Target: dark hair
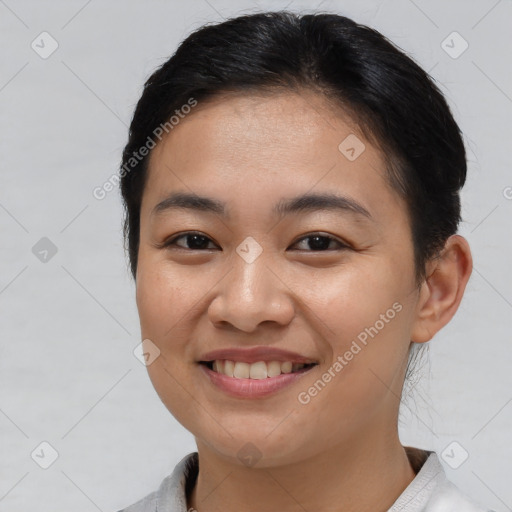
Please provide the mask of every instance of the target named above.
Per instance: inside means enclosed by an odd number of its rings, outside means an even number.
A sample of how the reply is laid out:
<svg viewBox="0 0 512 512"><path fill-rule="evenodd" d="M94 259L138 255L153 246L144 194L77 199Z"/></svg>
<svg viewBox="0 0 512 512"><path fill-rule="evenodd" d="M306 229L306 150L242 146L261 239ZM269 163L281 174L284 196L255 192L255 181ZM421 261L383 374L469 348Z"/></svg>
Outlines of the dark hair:
<svg viewBox="0 0 512 512"><path fill-rule="evenodd" d="M466 179L466 155L461 133L442 94L429 75L410 58L377 31L336 14L314 14L300 15L285 11L238 16L218 24L205 25L188 36L179 46L174 55L150 76L135 110L121 164L121 189L125 208L124 235L127 242L132 275L136 276L140 223L140 211L149 155L135 159L134 154L147 144L160 125L165 125L176 111L193 100L200 102L224 93L250 93L308 89L319 93L346 112L367 138L380 148L385 161L389 183L406 202L411 225L417 284L425 277L425 263L442 249L448 237L455 233L461 219L459 191Z"/></svg>

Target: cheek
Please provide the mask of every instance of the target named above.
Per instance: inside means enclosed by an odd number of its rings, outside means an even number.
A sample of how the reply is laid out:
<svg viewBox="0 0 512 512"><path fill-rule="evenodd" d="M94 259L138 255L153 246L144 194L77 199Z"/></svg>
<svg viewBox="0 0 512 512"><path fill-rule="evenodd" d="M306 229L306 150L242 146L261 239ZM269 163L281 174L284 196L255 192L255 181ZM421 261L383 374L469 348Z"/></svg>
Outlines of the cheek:
<svg viewBox="0 0 512 512"><path fill-rule="evenodd" d="M137 271L136 300L141 326L142 336L162 343L173 335L172 329L179 329L180 323L184 321L186 315L192 308L197 299L198 287L184 279L183 275L164 268L161 263L146 260L142 258Z"/></svg>
<svg viewBox="0 0 512 512"><path fill-rule="evenodd" d="M364 339L365 329L377 324L377 330L396 334L397 326L402 322L404 315L400 314L405 307L404 300L407 288L404 280L383 260L374 259L365 264L350 269L341 267L339 271L322 274L318 273L315 279L308 279L308 285L303 287L305 294L303 298L308 306L325 327L333 348L341 350L361 333L360 339Z"/></svg>
<svg viewBox="0 0 512 512"><path fill-rule="evenodd" d="M191 367L187 362L190 356L187 352L189 333L181 332L186 323L187 317L197 299L187 293L187 287L180 281L178 276L164 270L160 264L140 258L137 273L136 300L140 321L142 339L149 339L160 349L160 354L147 368L148 374L155 390L171 414L180 422L186 425L190 423L190 373ZM197 287L191 286L190 293Z"/></svg>
<svg viewBox="0 0 512 512"><path fill-rule="evenodd" d="M325 337L323 351L328 347L331 360L325 362L323 371L331 370L331 374L325 376L329 382L323 389L320 384L322 398L313 400L308 406L317 414L323 415L322 405L329 404L343 408L346 412L345 420L349 422L364 414L364 409L372 410L390 389L399 395L401 383L397 377L402 369L409 347L409 333L411 309L406 279L384 260L373 260L371 265L354 270L332 274L329 279L312 281L308 288L308 303L318 319L315 324L321 326Z"/></svg>

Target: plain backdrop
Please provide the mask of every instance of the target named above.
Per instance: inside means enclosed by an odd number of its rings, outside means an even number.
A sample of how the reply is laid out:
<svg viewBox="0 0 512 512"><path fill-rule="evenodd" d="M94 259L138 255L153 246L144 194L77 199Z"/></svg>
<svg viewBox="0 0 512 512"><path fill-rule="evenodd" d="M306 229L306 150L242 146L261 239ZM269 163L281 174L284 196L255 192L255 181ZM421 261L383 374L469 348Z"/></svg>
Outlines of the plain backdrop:
<svg viewBox="0 0 512 512"><path fill-rule="evenodd" d="M459 231L471 244L475 267L460 308L453 321L430 342L430 355L413 393L402 406L400 429L401 443L438 451L449 478L473 499L499 512L512 511L511 466L512 396L510 319L512 311L511 243L512 187L510 148L511 139L512 87L510 62L512 3L506 0L275 1L221 0L156 1L98 0L49 1L0 0L0 340L0 511L12 512L72 510L76 512L116 511L156 489L183 456L195 450L194 438L167 411L152 388L145 368L132 352L141 341L132 280L128 271L121 238L122 206L117 188L98 201L91 193L117 171L131 116L146 77L173 53L178 43L200 25L244 13L287 8L295 12L335 12L378 29L429 71L445 94L464 133L470 173L463 194L463 222Z"/></svg>

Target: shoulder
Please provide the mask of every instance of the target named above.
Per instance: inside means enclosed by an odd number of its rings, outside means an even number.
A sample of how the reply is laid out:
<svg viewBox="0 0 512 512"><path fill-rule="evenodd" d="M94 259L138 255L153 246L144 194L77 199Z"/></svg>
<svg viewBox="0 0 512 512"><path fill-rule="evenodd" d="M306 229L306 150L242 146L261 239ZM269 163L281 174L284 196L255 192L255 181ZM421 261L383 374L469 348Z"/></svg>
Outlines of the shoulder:
<svg viewBox="0 0 512 512"><path fill-rule="evenodd" d="M123 509L117 512L153 512L157 511L157 495L158 491L154 491L146 496L135 503Z"/></svg>
<svg viewBox="0 0 512 512"><path fill-rule="evenodd" d="M198 467L198 459L197 452L193 452L182 458L175 467L171 474L164 478L158 489L152 492L135 503L117 512L156 512L162 510L173 512L187 512L187 494L197 475Z"/></svg>
<svg viewBox="0 0 512 512"><path fill-rule="evenodd" d="M481 506L463 492L449 480L443 480L436 489L431 496L426 509L426 512L495 512Z"/></svg>
<svg viewBox="0 0 512 512"><path fill-rule="evenodd" d="M406 452L416 475L414 479L399 497L388 512L495 512L480 505L462 491L447 478L444 468L437 453L433 451L410 447L406 447Z"/></svg>

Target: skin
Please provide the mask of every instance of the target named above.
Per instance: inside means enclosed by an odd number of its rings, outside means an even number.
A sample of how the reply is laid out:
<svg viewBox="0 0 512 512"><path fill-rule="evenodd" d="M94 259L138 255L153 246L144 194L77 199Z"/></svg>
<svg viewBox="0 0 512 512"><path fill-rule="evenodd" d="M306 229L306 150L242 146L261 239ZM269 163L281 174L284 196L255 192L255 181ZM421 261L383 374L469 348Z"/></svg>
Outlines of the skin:
<svg viewBox="0 0 512 512"><path fill-rule="evenodd" d="M201 471L187 505L200 512L233 511L387 511L415 476L398 435L397 419L410 342L426 343L455 315L473 266L468 242L458 234L449 238L441 255L427 264L427 281L415 284L411 230L405 204L384 179L384 161L378 149L362 136L349 118L313 92L223 97L198 105L151 153L148 180L143 194L136 288L136 297L143 339L150 339L162 353L148 368L150 378L165 407L196 437ZM296 383L267 398L252 400L232 398L212 386L197 366L202 354L213 349L259 345L288 349L320 362ZM351 197L370 211L373 221L346 211L313 211L277 217L271 211L277 201L307 192L328 192ZM373 326L397 301L403 307L306 406L296 399L326 372L366 327ZM231 216L225 219L218 214L182 209L153 214L152 209L172 191L192 192L225 202ZM366 145L358 159L350 162L337 147L352 132ZM251 235L264 251L249 265L235 249ZM190 239L182 236L173 246L161 247L167 239L194 230L207 237L201 249L190 249ZM255 446L261 458L250 468L236 454L249 442ZM319 233L334 239L326 249L319 249L309 237Z"/></svg>

